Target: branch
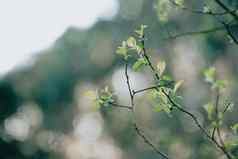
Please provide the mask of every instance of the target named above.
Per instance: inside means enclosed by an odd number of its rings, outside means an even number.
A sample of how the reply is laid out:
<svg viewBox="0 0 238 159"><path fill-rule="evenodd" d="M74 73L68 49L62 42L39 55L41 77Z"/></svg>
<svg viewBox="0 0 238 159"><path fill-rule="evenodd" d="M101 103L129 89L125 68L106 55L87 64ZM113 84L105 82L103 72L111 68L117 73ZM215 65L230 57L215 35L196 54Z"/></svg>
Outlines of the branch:
<svg viewBox="0 0 238 159"><path fill-rule="evenodd" d="M146 137L142 129L141 129L137 126L135 118L134 119L133 124L136 132L144 141L147 145L148 145L159 155L166 159L169 159L169 157L154 146L152 142ZM131 106L129 107L133 116L135 115L135 111L134 98L135 93L133 92L135 92L132 88L130 82L128 71L128 63L126 63L125 70L126 81L128 89L130 96Z"/></svg>
<svg viewBox="0 0 238 159"><path fill-rule="evenodd" d="M136 131L137 134L143 139L145 143L149 145L153 150L164 158L167 159L169 159L169 157L165 154L158 150L146 136L142 129L139 128L136 123L134 123L134 127Z"/></svg>
<svg viewBox="0 0 238 159"><path fill-rule="evenodd" d="M223 26L220 26L216 27L209 29L198 31L194 31L182 33L176 35L170 36L162 40L171 40L187 36L198 36L198 35L211 33L224 30L227 29ZM238 24L232 24L234 25L230 25L230 27L237 27L238 25Z"/></svg>
<svg viewBox="0 0 238 159"><path fill-rule="evenodd" d="M132 107L130 106L121 105L116 103L110 102L109 103L110 105L114 107L123 108L130 110L132 110Z"/></svg>
<svg viewBox="0 0 238 159"><path fill-rule="evenodd" d="M232 103L228 103L225 107L223 111L223 114L225 114L230 107L231 107Z"/></svg>
<svg viewBox="0 0 238 159"><path fill-rule="evenodd" d="M134 95L147 91L154 89L156 89L162 87L170 86L170 84L175 81L171 81L171 83L163 84L165 85L159 85L161 84L149 87L134 91L133 92Z"/></svg>
<svg viewBox="0 0 238 159"><path fill-rule="evenodd" d="M230 25L229 24L233 22L228 23L228 24L225 22L221 20L217 17L214 15L213 15L217 21L223 25L228 35L230 36L234 43L238 45L238 39L235 38L237 37L235 37L230 29Z"/></svg>
<svg viewBox="0 0 238 159"><path fill-rule="evenodd" d="M231 9L230 11L230 8L225 5L222 1L218 0L214 0L217 4L227 12L238 22L238 15L237 15L235 11L234 13Z"/></svg>
<svg viewBox="0 0 238 159"><path fill-rule="evenodd" d="M224 23L225 24L223 24L226 29L226 30L228 34L232 39L234 43L238 45L238 39L236 39L236 38L233 34L230 28L230 26Z"/></svg>
<svg viewBox="0 0 238 159"><path fill-rule="evenodd" d="M216 13L208 11L208 12L203 11L199 10L195 10L184 6L182 6L178 4L174 1L172 0L170 0L168 1L176 7L183 10L194 14L207 15L218 15L222 16L223 15L229 14L229 12L224 12ZM235 10L230 11L235 13L237 10L238 9L233 9Z"/></svg>
<svg viewBox="0 0 238 159"><path fill-rule="evenodd" d="M128 63L126 63L125 67L125 71L126 81L129 93L130 97L132 111L134 111L134 98L133 91L131 87L130 81L128 73Z"/></svg>
<svg viewBox="0 0 238 159"><path fill-rule="evenodd" d="M210 136L206 130L199 121L197 117L193 114L186 110L182 108L172 100L170 96L163 90L162 90L169 100L173 106L182 112L186 114L192 118L196 125L203 133L207 138L211 141L226 155L228 159L233 159L230 155L225 148L226 147L221 146L212 136Z"/></svg>
<svg viewBox="0 0 238 159"><path fill-rule="evenodd" d="M226 150L225 147L222 146L211 136L210 135L202 125L198 119L195 115L179 106L178 104L174 102L172 98L163 90L165 89L162 89L163 94L165 95L172 105L172 106L176 108L180 111L186 114L191 117L191 118L194 122L195 124L208 139L217 147L226 155L228 159L233 159L230 155ZM149 65L152 71L156 73L153 68L154 68L151 62L150 61L149 57L148 57L146 52L144 40L145 39L143 36L142 40L143 54L143 55L148 58L146 58L150 64L151 65ZM159 82L160 78L160 77L155 74L155 76ZM156 89L158 89L157 87Z"/></svg>
<svg viewBox="0 0 238 159"><path fill-rule="evenodd" d="M142 48L142 52L143 50L142 55L146 60L147 60L148 64L152 71L155 76L156 79L160 79L159 75L156 71L153 65L152 64L152 63L149 57L146 52L146 50L144 46L145 46L145 34L143 34L143 36L141 40Z"/></svg>

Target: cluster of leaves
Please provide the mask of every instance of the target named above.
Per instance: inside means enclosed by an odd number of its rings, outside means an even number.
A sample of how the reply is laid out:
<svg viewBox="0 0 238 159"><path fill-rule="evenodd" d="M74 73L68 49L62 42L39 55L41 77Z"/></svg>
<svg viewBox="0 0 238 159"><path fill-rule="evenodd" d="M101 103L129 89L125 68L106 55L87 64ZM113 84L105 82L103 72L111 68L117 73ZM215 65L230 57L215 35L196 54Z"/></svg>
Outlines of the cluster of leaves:
<svg viewBox="0 0 238 159"><path fill-rule="evenodd" d="M99 91L91 91L91 90L86 92L85 95L86 96L88 96L93 102L94 109L95 108L97 109L103 106L108 106L114 102L113 95L114 94L110 91L108 86L105 87L105 88Z"/></svg>
<svg viewBox="0 0 238 159"><path fill-rule="evenodd" d="M158 112L165 111L170 117L173 106L171 102L166 95L166 94L170 96L173 101L179 101L183 98L182 97L177 95L177 92L183 82L182 80L175 82L174 82L170 76L164 74L166 68L166 64L165 61L159 61L157 65L157 71L160 77L160 79L158 82L158 88L151 90L149 96L155 106L155 111Z"/></svg>
<svg viewBox="0 0 238 159"><path fill-rule="evenodd" d="M157 14L158 17L160 21L165 23L168 22L169 18L170 15L174 8L174 4L175 5L178 7L184 7L184 0L157 0L157 2L155 6Z"/></svg>
<svg viewBox="0 0 238 159"><path fill-rule="evenodd" d="M227 111L232 111L233 107L233 103L229 102L227 102L221 106L219 105L219 101L217 101L213 102L211 101L204 105L204 106L205 111L207 112L207 116L211 123L210 127L211 129L211 131L222 126L224 121L224 116ZM217 80L217 75L216 70L214 67L210 67L203 72L205 79L205 81L209 83L211 87L211 90L215 91L218 93L225 88L228 82L224 80ZM238 142L237 140L233 140L231 141L226 141L225 144L226 148L229 150L233 148L238 146ZM230 127L234 133L237 133L238 127L238 123L237 123ZM219 96L219 95L220 94L216 95ZM220 99L215 99L218 100Z"/></svg>
<svg viewBox="0 0 238 159"><path fill-rule="evenodd" d="M129 57L132 57L136 52L137 57L139 57L134 64L133 67L134 70L137 71L143 67L141 66L144 66L148 64L148 61L142 56L143 48L143 44L142 46L141 41L144 37L144 29L148 27L145 25L141 25L140 29L136 30L135 29L136 37L130 36L127 40L122 42L121 47L120 45L116 51L116 53L122 56L126 60L128 60Z"/></svg>
<svg viewBox="0 0 238 159"><path fill-rule="evenodd" d="M171 114L170 113L172 109L172 104L164 93L165 93L172 97L173 100L178 101L176 100L182 97L176 95L176 92L183 82L183 81L174 82L170 76L164 74L166 67L166 62L164 61L159 61L156 68L155 73L157 73L160 78L160 80L156 79L156 83L158 87L159 88L153 89L151 91L150 96L156 106L155 107L155 111L158 112L164 111L169 114ZM136 60L131 68L135 71L140 71L144 66L148 66L149 62L147 58L144 55L143 49L144 49L143 43L144 37L144 32L147 27L146 25L141 25L139 29L135 31L136 35L135 37L131 36L127 40L122 42L122 45L118 47L116 53L122 56L126 61L130 56L131 58L134 53L136 53Z"/></svg>
<svg viewBox="0 0 238 159"><path fill-rule="evenodd" d="M153 67L145 50L144 45L144 39L145 41L144 32L147 25L141 25L139 29L135 30L136 36L130 36L127 40L122 42L121 46L118 47L116 53L123 57L127 62L129 58L133 57L137 60L133 64L132 69L135 71L140 71L145 65L151 68L153 74L156 77L154 82L156 85L152 87L149 87L136 92L141 92L149 90L149 98L152 103L154 107L155 112L164 112L171 116L171 113L174 107L178 108L192 117L195 121L199 127L206 133L206 129L201 128L202 127L194 115L188 112L178 104L183 97L177 95L177 90L182 86L183 81L179 81L175 82L169 75L165 75L166 65L166 61L158 61L156 68ZM210 122L210 126L212 131L211 136L213 141L213 133L223 125L225 113L229 110L232 110L232 103L225 103L221 109L219 103L219 97L220 91L226 87L227 81L223 80L218 80L216 70L213 66L203 71L203 73L205 80L209 84L212 91L216 91L219 93L217 98L215 102L211 102L211 101L204 105L204 108L207 113L207 116ZM97 108L103 106L116 105L115 101L113 98L113 93L109 90L107 86L104 89L98 92L94 93L90 91L88 94L92 96L95 104ZM232 141L226 141L224 147L228 150L238 146L238 142L236 139ZM237 123L230 127L235 132L237 133L238 127L238 123ZM128 91L130 91L132 98L136 93L133 89ZM176 1L177 5L182 5L183 1ZM133 109L133 106L129 107ZM128 107L129 106L123 106Z"/></svg>
<svg viewBox="0 0 238 159"><path fill-rule="evenodd" d="M227 81L225 80L218 80L217 78L216 69L215 67L211 67L209 68L204 70L203 75L204 73L205 81L208 82L210 84L212 89L217 89L222 90L226 87L227 83Z"/></svg>

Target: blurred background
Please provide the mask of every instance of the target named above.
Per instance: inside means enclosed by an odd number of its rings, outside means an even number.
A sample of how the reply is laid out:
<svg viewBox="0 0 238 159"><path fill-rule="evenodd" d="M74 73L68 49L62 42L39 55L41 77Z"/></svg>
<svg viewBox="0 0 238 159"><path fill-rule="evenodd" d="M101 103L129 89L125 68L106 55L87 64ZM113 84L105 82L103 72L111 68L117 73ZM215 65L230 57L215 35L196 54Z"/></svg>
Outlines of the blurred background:
<svg viewBox="0 0 238 159"><path fill-rule="evenodd" d="M205 125L209 123L203 107L213 96L209 90L209 86L203 80L201 73L203 69L209 66L216 66L220 79L226 79L230 81L228 87L224 93L224 100L232 100L235 104L235 110L225 118L225 125L222 130L223 137L229 140L234 138L234 134L230 132L230 126L238 121L237 115L238 73L238 46L231 42L224 29L218 29L214 32L169 38L183 33L222 27L219 20L228 22L232 18L228 15L215 17L210 15L199 15L177 8L166 0L66 0L37 0L0 0L0 17L1 21L0 34L0 159L140 159L159 158L156 153L137 136L131 124L131 119L128 111L108 107L96 111L92 106L91 100L83 94L88 90L96 90L108 85L118 96L118 103L125 104L129 102L128 91L125 82L123 63L122 59L115 54L116 48L142 24L148 25L146 32L147 39L146 46L153 62L164 60L168 63L166 72L176 79L185 81L180 93L184 98L183 103L185 108L197 115ZM196 159L225 158L202 135L187 116L178 112L174 113L172 118L163 112L159 113L154 112L153 105L148 101L147 94L136 97L138 122L145 131L146 135L162 150L168 153L172 158L183 159L191 158ZM152 85L152 78L148 72L136 72L130 70L133 88L138 89ZM208 4L214 12L224 12L215 2L202 0L185 0L184 5L190 8L203 11ZM230 8L238 9L238 2L234 0L223 0ZM238 27L231 27L232 32L238 39Z"/></svg>

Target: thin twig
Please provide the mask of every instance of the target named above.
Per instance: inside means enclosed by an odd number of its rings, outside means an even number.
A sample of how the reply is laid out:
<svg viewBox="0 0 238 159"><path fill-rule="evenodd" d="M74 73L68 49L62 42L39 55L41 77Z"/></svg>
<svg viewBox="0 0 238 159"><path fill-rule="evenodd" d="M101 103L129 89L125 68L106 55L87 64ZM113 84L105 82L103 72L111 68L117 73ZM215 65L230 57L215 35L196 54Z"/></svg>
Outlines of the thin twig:
<svg viewBox="0 0 238 159"><path fill-rule="evenodd" d="M199 121L197 117L193 114L179 106L178 104L174 102L170 96L163 90L162 90L167 97L169 101L170 101L173 106L182 112L186 114L192 118L196 125L203 133L207 138L211 141L226 155L228 159L233 159L231 155L229 154L225 148L225 147L222 146L211 136L209 134Z"/></svg>
<svg viewBox="0 0 238 159"><path fill-rule="evenodd" d="M130 110L133 108L130 106L121 105L116 103L110 102L109 103L110 105L114 107L123 108Z"/></svg>
<svg viewBox="0 0 238 159"><path fill-rule="evenodd" d="M172 4L176 7L185 11L187 11L194 14L207 15L221 15L219 16L229 14L229 12L224 12L216 13L208 11L208 12L203 11L199 10L192 9L184 6L182 6L178 4L174 1L173 0L169 0L171 4ZM235 13L237 10L238 9L235 9L231 11Z"/></svg>
<svg viewBox="0 0 238 159"><path fill-rule="evenodd" d="M146 50L144 46L145 46L145 34L144 34L141 40L142 48L143 52L142 56L145 58L148 63L148 64L152 71L155 76L156 79L160 79L159 75L152 64L152 63L149 57L146 52Z"/></svg>
<svg viewBox="0 0 238 159"><path fill-rule="evenodd" d="M232 157L228 151L227 150L225 146L224 140L222 139L220 130L219 117L219 106L220 96L220 92L219 87L216 91L217 95L216 94L215 105L215 110L216 120L217 124L216 122L217 127L216 125L217 134L220 144L220 146L223 151L227 157L227 158L232 159Z"/></svg>
<svg viewBox="0 0 238 159"><path fill-rule="evenodd" d="M214 143L214 145L215 145L226 155L228 159L233 159L223 146L222 146L211 136L210 135L207 131L202 125L198 119L195 115L179 106L178 104L174 102L172 98L171 99L170 95L165 92L163 88L162 91L164 95L165 95L172 105L172 106L176 108L180 111L186 114L191 117L195 124L208 139ZM156 73L154 70L154 68L146 52L144 40L145 38L143 37L142 41L143 53L145 57L148 57L146 58L147 62L151 65L149 65L152 71ZM160 77L155 74L156 79L159 81L160 79ZM156 89L158 89L157 87Z"/></svg>
<svg viewBox="0 0 238 159"><path fill-rule="evenodd" d="M223 111L223 114L227 112L227 111L230 107L232 104L230 103L228 103L225 107Z"/></svg>
<svg viewBox="0 0 238 159"><path fill-rule="evenodd" d="M129 76L128 71L128 64L126 61L125 71L126 81L130 97L131 105L131 111L133 118L133 124L136 132L142 139L143 137L144 142L148 145L159 155L166 159L169 159L169 157L154 146L152 142L147 138L143 132L143 130L138 127L136 123L135 114L134 96L135 95L134 92L136 92L132 89Z"/></svg>
<svg viewBox="0 0 238 159"><path fill-rule="evenodd" d="M217 4L227 12L238 22L238 14L237 16L236 12L234 12L221 1L219 0L214 0Z"/></svg>
<svg viewBox="0 0 238 159"><path fill-rule="evenodd" d="M168 37L163 39L163 40L168 41L166 40L171 40L184 37L189 36L196 36L205 34L212 33L219 31L221 31L227 29L223 26L219 26L217 27L216 27L208 29L197 31L186 32L171 36ZM230 25L230 27L237 27L238 25L238 24L232 24L234 25Z"/></svg>
<svg viewBox="0 0 238 159"><path fill-rule="evenodd" d="M138 135L143 139L145 143L149 145L156 153L160 154L163 158L168 159L170 158L164 153L158 150L155 145L153 145L151 141L147 138L143 130L139 128L137 124L135 123L134 122L134 127Z"/></svg>
<svg viewBox="0 0 238 159"><path fill-rule="evenodd" d="M216 127L214 127L212 133L211 137L212 135L212 139L216 139L215 138Z"/></svg>
<svg viewBox="0 0 238 159"><path fill-rule="evenodd" d="M145 91L149 91L150 90L159 88L163 87L170 86L172 82L175 82L173 81L172 80L170 84L170 82L166 84L162 85L160 84L153 86L145 88L138 90L133 91L133 93L134 95L145 92Z"/></svg>
<svg viewBox="0 0 238 159"><path fill-rule="evenodd" d="M214 15L212 16L215 17L216 20L223 25L228 35L230 36L234 43L238 45L238 40L233 34L230 28L230 23L227 24L227 23L219 19L220 18Z"/></svg>
<svg viewBox="0 0 238 159"><path fill-rule="evenodd" d="M224 27L225 27L228 34L230 36L234 43L238 45L238 40L233 34L230 28L230 26L224 23L223 22Z"/></svg>
<svg viewBox="0 0 238 159"><path fill-rule="evenodd" d="M126 81L127 85L130 97L131 104L132 110L133 112L135 108L134 107L134 98L133 91L131 87L130 81L128 73L128 65L127 61L125 67L125 71Z"/></svg>

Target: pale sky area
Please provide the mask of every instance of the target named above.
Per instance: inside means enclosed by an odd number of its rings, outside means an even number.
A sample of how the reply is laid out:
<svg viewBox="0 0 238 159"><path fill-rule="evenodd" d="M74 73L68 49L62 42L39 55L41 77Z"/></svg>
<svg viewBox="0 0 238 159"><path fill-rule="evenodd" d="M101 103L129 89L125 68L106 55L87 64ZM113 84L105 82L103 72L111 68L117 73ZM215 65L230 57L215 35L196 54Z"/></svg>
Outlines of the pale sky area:
<svg viewBox="0 0 238 159"><path fill-rule="evenodd" d="M119 5L117 0L0 0L0 18L1 22L0 33L0 75L3 75L15 68L20 66L33 56L38 52L52 45L57 38L61 36L68 27L73 26L82 29L88 29L91 27L100 19L110 20L116 15Z"/></svg>

